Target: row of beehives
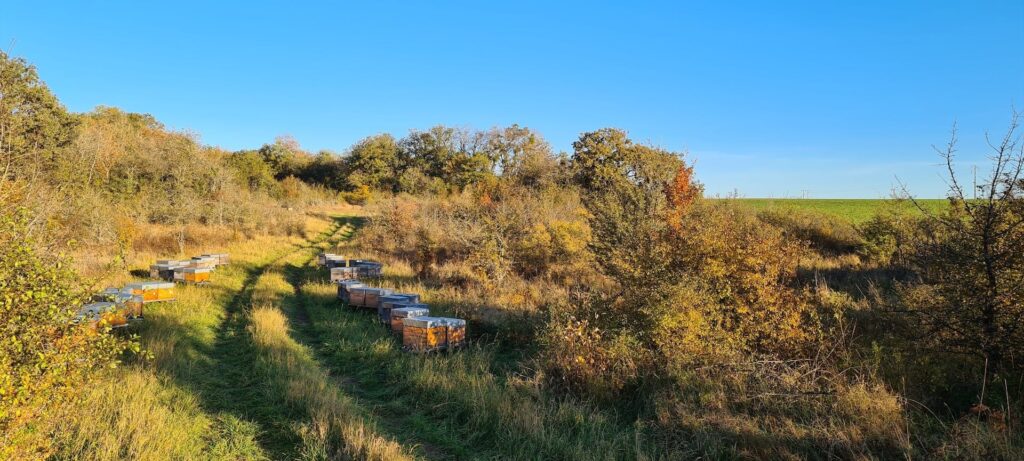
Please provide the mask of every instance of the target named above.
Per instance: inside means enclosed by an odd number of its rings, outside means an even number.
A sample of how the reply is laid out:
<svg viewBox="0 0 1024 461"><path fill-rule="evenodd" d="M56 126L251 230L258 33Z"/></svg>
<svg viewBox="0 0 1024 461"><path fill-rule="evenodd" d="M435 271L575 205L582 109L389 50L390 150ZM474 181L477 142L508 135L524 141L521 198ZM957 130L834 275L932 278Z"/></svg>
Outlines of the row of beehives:
<svg viewBox="0 0 1024 461"><path fill-rule="evenodd" d="M218 267L229 263L228 254L205 254L186 260L157 260L156 264L150 265L150 277L170 282L205 284L209 282L211 273Z"/></svg>
<svg viewBox="0 0 1024 461"><path fill-rule="evenodd" d="M357 259L347 259L343 256L330 253L321 253L318 257L317 261L318 265L326 267L330 272L330 278L332 282L339 282L343 280L351 280L373 278L380 278L382 274L383 264L376 261Z"/></svg>
<svg viewBox="0 0 1024 461"><path fill-rule="evenodd" d="M411 293L398 293L389 289L369 287L358 280L363 274L357 270L354 274L335 270L340 268L361 267L350 263L356 261L364 267L368 266L376 268L373 277L380 277L383 266L380 262L362 260L350 260L348 265L339 267L330 267L330 254L321 254L317 261L320 265L329 267L331 271L331 281L338 284L338 299L348 306L376 309L378 321L393 331L396 335L401 337L404 348L411 351L425 352L458 348L466 344L466 322L462 319L430 316L429 306L421 302L419 295ZM334 261L343 261L342 257L337 257ZM345 277L337 276L345 273Z"/></svg>
<svg viewBox="0 0 1024 461"><path fill-rule="evenodd" d="M122 288L110 287L99 293L94 294L90 302L80 308L73 319L73 323L84 325L93 331L97 331L102 327L119 328L127 326L131 321L138 321L144 319L143 306L148 303L172 301L176 299L174 284L169 282L140 282L126 285Z"/></svg>

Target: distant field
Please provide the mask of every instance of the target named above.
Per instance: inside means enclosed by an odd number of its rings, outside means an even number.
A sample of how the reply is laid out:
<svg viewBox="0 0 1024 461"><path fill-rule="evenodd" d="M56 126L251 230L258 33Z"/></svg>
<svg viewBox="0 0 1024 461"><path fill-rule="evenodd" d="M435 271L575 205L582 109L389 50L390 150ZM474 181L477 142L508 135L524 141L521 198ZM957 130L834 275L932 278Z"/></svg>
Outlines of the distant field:
<svg viewBox="0 0 1024 461"><path fill-rule="evenodd" d="M854 223L861 223L867 221L881 208L891 201L887 199L768 199L752 198L750 199L738 199L739 202L749 205L759 210L774 209L804 209L845 218ZM931 211L938 211L944 209L948 202L943 199L927 199L918 201L922 206ZM908 210L917 211L913 204L907 202L905 205Z"/></svg>

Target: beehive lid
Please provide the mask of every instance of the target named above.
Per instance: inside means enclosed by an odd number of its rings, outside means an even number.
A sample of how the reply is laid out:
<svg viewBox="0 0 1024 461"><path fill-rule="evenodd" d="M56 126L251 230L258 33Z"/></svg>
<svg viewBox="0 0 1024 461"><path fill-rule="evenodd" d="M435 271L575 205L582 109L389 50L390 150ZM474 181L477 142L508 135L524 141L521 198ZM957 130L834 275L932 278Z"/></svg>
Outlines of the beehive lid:
<svg viewBox="0 0 1024 461"><path fill-rule="evenodd" d="M347 290L364 287L364 284L358 281L354 280L345 280L337 283Z"/></svg>
<svg viewBox="0 0 1024 461"><path fill-rule="evenodd" d="M466 327L466 322L464 319L452 318L440 318L447 326L454 327Z"/></svg>
<svg viewBox="0 0 1024 461"><path fill-rule="evenodd" d="M382 288L364 288L364 292L368 293L372 293L377 295L380 296L386 296L391 294L391 290Z"/></svg>
<svg viewBox="0 0 1024 461"><path fill-rule="evenodd" d="M402 318L414 317L427 316L429 315L429 309L422 307L416 307L408 306L406 307L396 308L392 310L392 316Z"/></svg>
<svg viewBox="0 0 1024 461"><path fill-rule="evenodd" d="M408 301L410 300L410 295L406 294L397 293L393 293L388 295L380 297L381 303L387 303L392 302L396 303Z"/></svg>
<svg viewBox="0 0 1024 461"><path fill-rule="evenodd" d="M188 268L183 268L183 271L187 273L209 273L213 271L209 268L204 268L186 267Z"/></svg>
<svg viewBox="0 0 1024 461"><path fill-rule="evenodd" d="M429 328L445 326L444 318L435 317L419 316L417 317L408 317L403 319L403 326L410 327Z"/></svg>
<svg viewBox="0 0 1024 461"><path fill-rule="evenodd" d="M177 260L163 259L155 261L157 265L177 265L181 264L181 261Z"/></svg>
<svg viewBox="0 0 1024 461"><path fill-rule="evenodd" d="M138 289L145 289L145 284L143 283L129 283L124 286L123 289L124 290L128 291Z"/></svg>

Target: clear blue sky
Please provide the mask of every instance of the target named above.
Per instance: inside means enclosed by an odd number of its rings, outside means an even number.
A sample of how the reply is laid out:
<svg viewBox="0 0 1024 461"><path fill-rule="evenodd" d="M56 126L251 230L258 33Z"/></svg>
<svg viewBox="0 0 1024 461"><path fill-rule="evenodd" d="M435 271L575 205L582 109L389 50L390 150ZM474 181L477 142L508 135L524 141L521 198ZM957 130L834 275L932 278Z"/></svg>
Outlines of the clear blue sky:
<svg viewBox="0 0 1024 461"><path fill-rule="evenodd" d="M292 134L306 149L343 151L361 137L385 131L402 137L410 129L442 124L479 128L518 123L539 130L557 150L569 150L578 133L611 125L628 130L634 139L689 153L710 194L734 191L749 197L797 195L807 190L811 197L885 197L898 176L922 196L940 196L945 189L931 144L943 143L954 120L962 130L964 164L981 157L984 131L1001 132L1013 106L1024 109L1024 1L824 2L621 2L362 2L350 5L292 2L68 2L0 0L0 46L35 63L44 79L71 110L87 111L101 104L152 114L170 127L197 132L205 143L235 149L257 146L282 134Z"/></svg>

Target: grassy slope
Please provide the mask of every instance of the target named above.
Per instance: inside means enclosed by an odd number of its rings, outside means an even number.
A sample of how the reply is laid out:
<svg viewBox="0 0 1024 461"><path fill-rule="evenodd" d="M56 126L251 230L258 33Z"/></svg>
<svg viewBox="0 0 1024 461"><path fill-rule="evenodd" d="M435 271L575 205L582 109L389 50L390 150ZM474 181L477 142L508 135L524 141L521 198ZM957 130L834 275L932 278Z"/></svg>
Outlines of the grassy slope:
<svg viewBox="0 0 1024 461"><path fill-rule="evenodd" d="M775 199L751 198L749 199L736 199L741 203L748 205L758 210L771 209L799 209L810 210L845 218L856 224L864 222L871 218L876 213L892 201L885 199ZM928 211L938 211L944 209L948 203L945 199L928 199L917 201ZM908 211L918 211L910 202L903 205Z"/></svg>

